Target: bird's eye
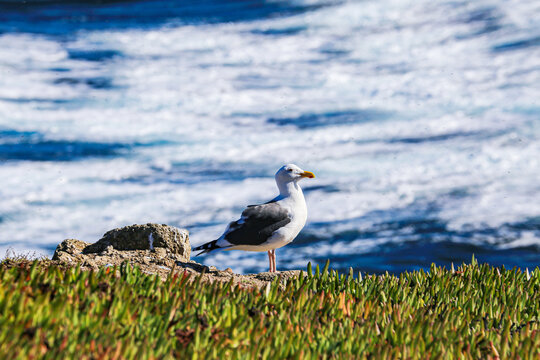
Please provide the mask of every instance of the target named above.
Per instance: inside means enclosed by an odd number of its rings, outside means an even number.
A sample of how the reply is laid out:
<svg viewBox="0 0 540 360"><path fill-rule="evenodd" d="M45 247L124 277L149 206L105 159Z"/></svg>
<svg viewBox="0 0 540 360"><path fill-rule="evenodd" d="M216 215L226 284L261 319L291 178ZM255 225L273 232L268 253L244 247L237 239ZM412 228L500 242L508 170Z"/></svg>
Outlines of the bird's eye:
<svg viewBox="0 0 540 360"><path fill-rule="evenodd" d="M288 172L291 172L293 170L291 169L287 169Z"/></svg>

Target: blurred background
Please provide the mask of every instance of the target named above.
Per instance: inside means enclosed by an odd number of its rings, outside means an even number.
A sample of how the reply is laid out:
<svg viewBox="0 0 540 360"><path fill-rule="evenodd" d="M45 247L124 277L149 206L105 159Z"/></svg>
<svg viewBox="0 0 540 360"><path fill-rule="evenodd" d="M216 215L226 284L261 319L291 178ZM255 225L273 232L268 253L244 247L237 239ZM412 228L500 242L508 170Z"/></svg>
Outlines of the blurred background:
<svg viewBox="0 0 540 360"><path fill-rule="evenodd" d="M250 0L144 1L2 1L0 8L0 256L8 249L51 256L57 244L67 237L94 242L110 229L136 223L158 222L189 229L193 246L217 238L246 205L267 201L278 193L272 176L281 165L292 162L318 175L316 179L303 181L309 212L307 227L293 243L277 251L278 269L304 269L308 261L322 265L329 257L333 268L392 273L471 260L472 255L493 265L532 267L540 265L540 5L539 1L463 0L265 1ZM212 254L194 260L239 272L267 270L267 254L237 251Z"/></svg>

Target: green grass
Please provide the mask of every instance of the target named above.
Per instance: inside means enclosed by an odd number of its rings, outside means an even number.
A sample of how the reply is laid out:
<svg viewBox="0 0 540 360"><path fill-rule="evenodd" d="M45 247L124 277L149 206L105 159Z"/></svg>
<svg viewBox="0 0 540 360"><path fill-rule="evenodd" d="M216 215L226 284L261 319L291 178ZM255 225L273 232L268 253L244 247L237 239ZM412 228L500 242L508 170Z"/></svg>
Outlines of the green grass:
<svg viewBox="0 0 540 360"><path fill-rule="evenodd" d="M280 288L277 281L262 290L233 287L231 283L202 284L198 278L190 282L186 275L171 276L164 282L157 277L143 274L136 268L122 266L117 273L111 268L89 273L76 268L63 269L38 262L21 261L15 266L0 266L0 359L44 358L49 359L71 358L78 359L244 358L445 358L449 359L506 358L538 359L540 355L540 269L528 273L479 265L473 260L472 264L459 267L455 272L434 266L427 272L404 273L397 277L392 275L352 277L324 269L306 277L298 277L288 282L285 288Z"/></svg>

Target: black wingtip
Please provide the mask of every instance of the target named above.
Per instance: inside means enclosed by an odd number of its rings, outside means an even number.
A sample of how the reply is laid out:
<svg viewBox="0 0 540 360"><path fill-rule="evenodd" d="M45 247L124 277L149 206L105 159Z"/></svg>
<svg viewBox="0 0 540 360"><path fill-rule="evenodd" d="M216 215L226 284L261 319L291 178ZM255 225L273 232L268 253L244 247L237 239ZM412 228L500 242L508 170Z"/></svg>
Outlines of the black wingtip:
<svg viewBox="0 0 540 360"><path fill-rule="evenodd" d="M212 241L199 246L192 249L192 251L196 251L203 250L194 256L196 257L206 253L213 251L211 250L219 249L219 247L217 245L217 240L214 240Z"/></svg>
<svg viewBox="0 0 540 360"><path fill-rule="evenodd" d="M202 250L202 251L195 255L193 256L196 257L197 257L204 254L209 252L209 250Z"/></svg>

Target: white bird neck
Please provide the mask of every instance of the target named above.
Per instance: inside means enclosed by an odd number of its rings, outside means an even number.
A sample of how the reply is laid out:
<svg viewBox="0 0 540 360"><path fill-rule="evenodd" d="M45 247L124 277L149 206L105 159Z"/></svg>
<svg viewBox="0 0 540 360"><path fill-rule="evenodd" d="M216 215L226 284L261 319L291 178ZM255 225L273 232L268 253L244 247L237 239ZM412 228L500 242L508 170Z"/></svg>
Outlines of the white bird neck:
<svg viewBox="0 0 540 360"><path fill-rule="evenodd" d="M303 193L302 190L297 181L290 181L292 182L282 183L278 183L277 185L279 189L280 193L280 197L284 198L285 197L291 197L297 199L304 199Z"/></svg>

